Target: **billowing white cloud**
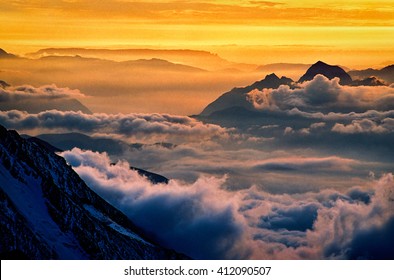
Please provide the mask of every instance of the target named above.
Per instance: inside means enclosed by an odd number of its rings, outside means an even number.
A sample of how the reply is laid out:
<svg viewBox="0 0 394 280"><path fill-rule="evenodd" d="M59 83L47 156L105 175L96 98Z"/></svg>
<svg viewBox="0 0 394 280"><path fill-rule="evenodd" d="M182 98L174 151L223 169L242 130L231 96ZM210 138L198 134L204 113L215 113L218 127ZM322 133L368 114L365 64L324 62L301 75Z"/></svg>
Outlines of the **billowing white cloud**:
<svg viewBox="0 0 394 280"><path fill-rule="evenodd" d="M294 108L308 112L320 112L324 113L335 112L341 113L362 112L369 110L387 111L394 109L394 91L393 87L381 86L374 87L370 86L360 86L356 87L348 86L343 86L339 84L339 79L335 78L331 80L322 75L316 75L313 80L300 84L298 88L292 89L288 85L283 85L276 89L253 90L247 94L247 98L257 110L267 109L274 110L290 110Z"/></svg>
<svg viewBox="0 0 394 280"><path fill-rule="evenodd" d="M343 86L339 84L339 79L335 78L331 80L321 75L317 75L313 80L302 83L295 88L283 85L276 89L253 90L247 94L246 98L261 115L261 119L266 127L271 127L271 135L276 132L276 136L315 136L335 132L343 135L359 133L380 134L394 133L392 122L394 118L394 89L390 86ZM277 125L278 129L274 130L273 125Z"/></svg>
<svg viewBox="0 0 394 280"><path fill-rule="evenodd" d="M332 131L346 134L363 133L390 133L394 132L394 118L384 118L379 124L375 121L367 119L359 120L353 120L350 124L346 125L346 124L337 123L333 126Z"/></svg>
<svg viewBox="0 0 394 280"><path fill-rule="evenodd" d="M75 149L61 154L90 187L122 211L153 237L164 244L195 258L250 258L260 259L264 258L289 259L352 258L367 257L368 251L372 246L358 246L365 233L372 234L381 230L391 230L394 217L394 180L391 174L384 175L380 180L366 182L364 186L351 188L342 192L326 189L316 192L297 194L272 194L253 187L238 191L226 191L226 178L202 177L189 184L182 183L176 180L170 180L169 184L152 185L148 180L129 168L128 163L120 161L113 165L107 155ZM316 161L326 169L327 161L335 163L342 160L335 158ZM379 258L379 255L371 255L370 258ZM383 248L386 244L374 244ZM393 257L392 253L384 257ZM302 165L309 164L306 160Z"/></svg>
<svg viewBox="0 0 394 280"><path fill-rule="evenodd" d="M0 111L0 123L9 128L24 130L40 129L54 132L65 131L73 131L85 133L96 133L113 135L120 138L134 137L147 138L153 139L157 136L165 136L169 137L175 141L177 137L181 137L186 138L192 142L194 138L200 140L209 137L226 137L227 133L227 129L211 124L205 124L190 117L165 114L107 114L103 113L87 114L81 112L69 111L50 110L34 114L16 110Z"/></svg>
<svg viewBox="0 0 394 280"><path fill-rule="evenodd" d="M390 117L393 118L394 116L394 110L382 111L372 110L368 110L364 112L358 113L353 112L347 113L340 113L330 112L326 114L319 112L312 113L301 111L298 108L294 108L286 112L289 116L297 116L309 119L318 119L326 121L346 121L366 119L379 120Z"/></svg>
<svg viewBox="0 0 394 280"><path fill-rule="evenodd" d="M121 161L112 166L108 155L74 149L61 154L74 168L87 184L111 203L123 211L134 221L146 231L169 247L179 250L196 258L221 258L226 256L230 258L237 257L245 257L246 252L237 251L232 252L236 240L242 237L244 225L235 219L236 214L236 207L230 194L220 189L226 178L203 177L190 185L185 185L177 181L171 180L168 185L163 184L154 185L135 171L130 170L127 163Z"/></svg>
<svg viewBox="0 0 394 280"><path fill-rule="evenodd" d="M394 216L394 182L392 174L387 174L377 181L374 187L374 193L371 197L370 203L366 204L362 203L350 203L345 200L338 199L332 207L320 209L314 226L314 230L309 232L307 236L311 242L316 242L315 246L323 249L324 256L335 258L345 258L349 257L349 252L356 249L352 243L356 237L373 228L386 228L392 231L391 227L391 220ZM360 256L351 256L353 257L368 258L368 245L364 244L366 251L360 252ZM381 244L382 249L389 244ZM378 257L370 255L370 258Z"/></svg>

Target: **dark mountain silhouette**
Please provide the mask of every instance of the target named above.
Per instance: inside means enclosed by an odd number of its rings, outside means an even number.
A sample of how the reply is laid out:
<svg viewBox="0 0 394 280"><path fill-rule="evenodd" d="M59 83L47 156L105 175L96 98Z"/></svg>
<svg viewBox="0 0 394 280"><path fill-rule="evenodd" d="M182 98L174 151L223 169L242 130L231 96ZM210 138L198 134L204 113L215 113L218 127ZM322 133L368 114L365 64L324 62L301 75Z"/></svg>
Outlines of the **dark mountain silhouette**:
<svg viewBox="0 0 394 280"><path fill-rule="evenodd" d="M139 174L140 175L145 177L154 184L158 184L162 183L164 184L168 184L169 180L169 179L161 175L156 173L150 172L146 170L134 167L130 167L130 169L137 171Z"/></svg>
<svg viewBox="0 0 394 280"><path fill-rule="evenodd" d="M21 138L15 131L8 131L0 125L0 252L1 258L8 259L128 259L182 259L186 257L171 250L166 249L150 241L139 228L122 213L109 204L88 187L65 161L62 157L58 156L36 141Z"/></svg>
<svg viewBox="0 0 394 280"><path fill-rule="evenodd" d="M353 70L348 72L348 74L352 76L355 79L365 79L373 76L383 80L390 84L390 83L394 83L394 65L390 65L378 70L380 69L374 69L370 68L362 70Z"/></svg>
<svg viewBox="0 0 394 280"><path fill-rule="evenodd" d="M362 80L353 80L352 85L355 86L387 86L387 82L386 84L385 81L373 76L369 77Z"/></svg>
<svg viewBox="0 0 394 280"><path fill-rule="evenodd" d="M289 78L285 77L280 78L273 73L268 75L262 80L256 82L249 86L241 88L234 88L230 91L225 93L213 102L208 105L199 115L206 116L211 114L214 112L223 110L228 108L235 107L241 107L246 108L252 110L253 106L248 100L246 94L255 89L260 90L264 88L277 88L281 85L293 86L293 80Z"/></svg>
<svg viewBox="0 0 394 280"><path fill-rule="evenodd" d="M391 65L387 66L381 69L380 72L386 74L393 74L394 70L394 65Z"/></svg>
<svg viewBox="0 0 394 280"><path fill-rule="evenodd" d="M3 88L4 89L10 86L8 83L2 80L0 80L0 88Z"/></svg>
<svg viewBox="0 0 394 280"><path fill-rule="evenodd" d="M366 78L369 77L374 76L381 70L370 68L366 69L360 70L352 70L348 71L348 74L352 76L353 78L358 79Z"/></svg>
<svg viewBox="0 0 394 280"><path fill-rule="evenodd" d="M283 76L280 78L275 74L273 73L268 75L262 80L254 83L250 86L243 88L246 92L243 93L246 93L254 89L262 90L264 88L273 88L273 89L277 88L281 85L287 85L291 86L293 82L293 80L289 78Z"/></svg>
<svg viewBox="0 0 394 280"><path fill-rule="evenodd" d="M329 65L321 61L318 61L310 67L304 75L300 78L298 82L301 83L307 81L313 80L314 77L319 74L323 75L329 79L334 79L332 78L338 77L340 80L339 84L345 85L349 85L352 83L352 79L349 74L348 74L341 68L342 67Z"/></svg>
<svg viewBox="0 0 394 280"><path fill-rule="evenodd" d="M0 48L0 59L5 58L19 58L15 55L10 53L8 53L3 49Z"/></svg>

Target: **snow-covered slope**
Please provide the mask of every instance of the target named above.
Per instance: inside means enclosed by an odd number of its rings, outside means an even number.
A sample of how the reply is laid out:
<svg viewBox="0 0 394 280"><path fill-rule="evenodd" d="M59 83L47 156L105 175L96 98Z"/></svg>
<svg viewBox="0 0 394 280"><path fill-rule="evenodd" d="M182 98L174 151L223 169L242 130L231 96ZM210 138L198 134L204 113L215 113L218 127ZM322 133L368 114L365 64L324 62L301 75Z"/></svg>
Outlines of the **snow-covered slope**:
<svg viewBox="0 0 394 280"><path fill-rule="evenodd" d="M8 131L0 125L0 230L1 234L0 245L1 258L58 259L174 259L186 257L161 247L146 240L140 230L124 215L105 201L90 189L86 185L65 161L44 146L36 142L23 139L14 131Z"/></svg>

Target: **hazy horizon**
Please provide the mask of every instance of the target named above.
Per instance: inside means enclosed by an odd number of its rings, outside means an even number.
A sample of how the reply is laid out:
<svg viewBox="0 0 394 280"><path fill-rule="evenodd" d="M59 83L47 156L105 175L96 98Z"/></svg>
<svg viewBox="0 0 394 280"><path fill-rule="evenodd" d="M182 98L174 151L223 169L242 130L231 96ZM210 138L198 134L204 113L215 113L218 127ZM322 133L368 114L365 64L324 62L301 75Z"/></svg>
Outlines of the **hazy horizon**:
<svg viewBox="0 0 394 280"><path fill-rule="evenodd" d="M393 10L392 3L386 0L372 1L311 1L307 0L297 1L235 1L227 0L203 1L199 0L175 1L112 0L108 1L62 1L2 1L2 9L7 12L2 15L3 27L0 31L1 46L11 52L22 54L49 47L140 48L181 49L198 49L216 53L225 58L238 63L251 63L266 64L278 62L313 63L318 59L334 64L339 64L354 68L374 65L394 60L392 50L393 42Z"/></svg>

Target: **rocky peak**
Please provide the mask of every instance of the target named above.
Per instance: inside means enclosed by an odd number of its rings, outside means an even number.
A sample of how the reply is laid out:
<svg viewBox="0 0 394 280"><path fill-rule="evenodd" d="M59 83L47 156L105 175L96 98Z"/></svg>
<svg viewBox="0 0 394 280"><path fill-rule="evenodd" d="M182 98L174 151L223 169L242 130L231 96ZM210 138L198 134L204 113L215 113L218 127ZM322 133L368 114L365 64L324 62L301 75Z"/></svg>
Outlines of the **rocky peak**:
<svg viewBox="0 0 394 280"><path fill-rule="evenodd" d="M164 248L150 241L139 228L132 223L123 213L116 209L91 190L66 162L63 158L57 155L40 142L23 139L16 131L8 131L0 125L0 229L2 236L0 243L0 254L3 259L18 256L33 259L175 259L187 257Z"/></svg>
<svg viewBox="0 0 394 280"><path fill-rule="evenodd" d="M16 56L12 54L8 53L3 49L0 48L0 58L16 58Z"/></svg>
<svg viewBox="0 0 394 280"><path fill-rule="evenodd" d="M313 80L314 77L319 74L323 75L329 79L334 79L332 78L338 77L340 80L340 84L344 85L348 85L352 83L352 80L349 74L347 74L345 70L338 66L335 66L327 64L321 61L318 61L310 67L304 75L300 78L298 82L301 83L307 81Z"/></svg>

